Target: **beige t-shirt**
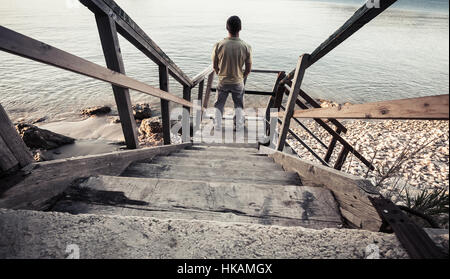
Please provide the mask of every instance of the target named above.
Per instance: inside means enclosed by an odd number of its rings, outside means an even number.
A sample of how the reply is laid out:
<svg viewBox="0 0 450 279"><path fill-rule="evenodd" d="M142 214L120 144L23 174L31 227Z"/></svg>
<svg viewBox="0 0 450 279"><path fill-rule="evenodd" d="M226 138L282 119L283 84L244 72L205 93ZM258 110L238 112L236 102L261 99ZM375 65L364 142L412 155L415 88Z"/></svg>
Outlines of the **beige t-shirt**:
<svg viewBox="0 0 450 279"><path fill-rule="evenodd" d="M212 54L213 64L217 58L219 70L218 77L219 75L219 84L238 84L243 83L244 77L244 68L245 63L252 63L252 51L250 46L239 38L233 37L231 38L227 38L215 44Z"/></svg>

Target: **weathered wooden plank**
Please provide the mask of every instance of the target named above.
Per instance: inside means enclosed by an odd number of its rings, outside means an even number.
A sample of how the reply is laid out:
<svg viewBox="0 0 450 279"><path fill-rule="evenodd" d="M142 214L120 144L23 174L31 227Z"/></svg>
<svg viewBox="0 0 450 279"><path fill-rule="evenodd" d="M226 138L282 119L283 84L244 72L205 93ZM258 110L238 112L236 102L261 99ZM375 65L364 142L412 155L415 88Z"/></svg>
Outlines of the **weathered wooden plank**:
<svg viewBox="0 0 450 279"><path fill-rule="evenodd" d="M298 187L294 186L266 185L212 182L207 182L167 179L147 179L102 176L91 178L77 186L68 189L67 194L62 200L57 203L53 210L78 214L83 213L134 216L143 216L161 218L165 217L230 222L260 223L266 225L293 226L300 226L319 229L339 226L341 222L340 214L333 196L328 190L317 187ZM112 195L118 197L112 199Z"/></svg>
<svg viewBox="0 0 450 279"><path fill-rule="evenodd" d="M153 61L157 64L167 66L171 75L179 82L184 85L192 86L192 82L183 72L161 49L116 3L110 0L79 0L92 11L97 14L105 14L111 16L117 24L117 29L120 34Z"/></svg>
<svg viewBox="0 0 450 279"><path fill-rule="evenodd" d="M7 52L50 65L110 83L122 87L131 89L160 98L186 106L193 107L192 103L176 96L116 72L76 56L53 47L44 43L25 36L1 26L0 27L0 49Z"/></svg>
<svg viewBox="0 0 450 279"><path fill-rule="evenodd" d="M198 96L197 98L199 102L200 100L200 103L203 99L204 87L204 80L203 80L199 83L198 88Z"/></svg>
<svg viewBox="0 0 450 279"><path fill-rule="evenodd" d="M269 172L266 170L255 170L249 171L242 169L238 170L234 169L214 168L216 167L210 168L205 166L181 165L167 165L143 163L134 163L123 172L121 176L134 177L161 178L168 179L177 179L203 181L232 182L239 183L273 184L284 185L302 185L298 175L294 172L277 171L273 170ZM208 158L206 155L202 158Z"/></svg>
<svg viewBox="0 0 450 279"><path fill-rule="evenodd" d="M257 69L251 69L251 72L256 73L269 73L278 74L284 71L271 70Z"/></svg>
<svg viewBox="0 0 450 279"><path fill-rule="evenodd" d="M282 151L284 148L288 131L289 131L290 123L295 106L295 100L297 100L300 89L308 62L309 56L308 54L303 54L305 55L300 56L297 64L296 73L295 73L293 86L289 95L289 98L286 107L285 113L283 117L283 121L280 130L280 132L277 144L277 150Z"/></svg>
<svg viewBox="0 0 450 279"><path fill-rule="evenodd" d="M1 104L0 105L0 138L2 138L5 144L12 153L21 166L19 167L24 167L33 162L34 162L33 156L17 132L13 124Z"/></svg>
<svg viewBox="0 0 450 279"><path fill-rule="evenodd" d="M339 204L342 215L347 221L351 225L358 228L373 231L379 231L382 225L382 221L375 208L368 197L380 197L379 193L371 183L370 181L344 173L334 169L300 159L300 158L277 151L269 153L269 157L273 158L277 163L281 164L286 171L294 171L298 173L304 184L314 186L322 186L332 191Z"/></svg>
<svg viewBox="0 0 450 279"><path fill-rule="evenodd" d="M118 175L126 169L131 162L141 160L148 159L160 155L166 155L192 145L188 142L187 144L171 145L133 150L120 151L111 153L85 156L67 159L56 160L31 164L29 168L20 170L17 174L0 179L0 208L23 209L41 210L46 208L48 200L62 193L75 179L85 177L100 175Z"/></svg>
<svg viewBox="0 0 450 279"><path fill-rule="evenodd" d="M0 175L18 166L19 163L4 141L2 137L0 137Z"/></svg>
<svg viewBox="0 0 450 279"><path fill-rule="evenodd" d="M113 19L106 15L102 15L96 14L96 20L98 29L107 66L111 70L125 75L125 69L120 48L120 46L115 23ZM133 115L132 107L129 89L113 85L112 86L123 132L127 148L133 149L139 148L139 142L137 134L136 122Z"/></svg>
<svg viewBox="0 0 450 279"><path fill-rule="evenodd" d="M278 108L279 111L279 107L275 107L275 103L277 98L279 98L279 94L280 84L281 80L284 78L285 74L284 72L280 72L278 75L276 80L272 91L272 95L268 102L266 109L265 116L266 124L265 122L266 128L266 135L269 135L270 127L270 117L271 119L270 113L272 108L277 108ZM281 105L281 102L278 103Z"/></svg>
<svg viewBox="0 0 450 279"><path fill-rule="evenodd" d="M163 131L164 144L167 145L171 144L170 127L170 113L169 102L166 100L161 99L161 117L162 121ZM159 68L159 79L160 89L164 91L169 92L169 75L167 66L160 65Z"/></svg>
<svg viewBox="0 0 450 279"><path fill-rule="evenodd" d="M449 120L449 94L423 97L368 103L351 105L346 105L335 107L304 110L298 110L294 112L293 117L300 118L325 118L348 119L406 119L429 120Z"/></svg>

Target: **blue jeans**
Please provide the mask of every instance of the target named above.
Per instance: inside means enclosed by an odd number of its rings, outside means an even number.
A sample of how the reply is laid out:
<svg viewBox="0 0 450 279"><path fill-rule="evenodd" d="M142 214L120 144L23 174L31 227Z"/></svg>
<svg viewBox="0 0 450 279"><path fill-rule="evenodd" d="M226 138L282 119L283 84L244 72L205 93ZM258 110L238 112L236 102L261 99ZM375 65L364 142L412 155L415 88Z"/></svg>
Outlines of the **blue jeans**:
<svg viewBox="0 0 450 279"><path fill-rule="evenodd" d="M225 104L229 94L231 92L235 110L236 126L238 128L243 128L245 120L243 114L243 110L244 106L243 102L244 92L244 84L243 83L239 84L232 84L218 85L217 90L217 99L214 105L216 109L215 114L215 128L221 128L221 121L223 116Z"/></svg>

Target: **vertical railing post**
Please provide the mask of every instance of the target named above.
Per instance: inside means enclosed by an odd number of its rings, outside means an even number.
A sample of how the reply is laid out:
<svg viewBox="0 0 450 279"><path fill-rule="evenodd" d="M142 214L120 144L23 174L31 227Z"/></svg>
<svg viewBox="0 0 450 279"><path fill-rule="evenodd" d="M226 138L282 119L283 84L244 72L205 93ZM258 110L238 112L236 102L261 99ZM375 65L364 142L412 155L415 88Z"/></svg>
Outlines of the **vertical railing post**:
<svg viewBox="0 0 450 279"><path fill-rule="evenodd" d="M213 72L208 76L206 89L204 99L202 103L203 109L206 109L208 106L209 101L211 93L212 86L214 79L215 72Z"/></svg>
<svg viewBox="0 0 450 279"><path fill-rule="evenodd" d="M112 18L105 14L96 14L96 20L104 54L106 62L108 68L119 73L125 74L125 70L120 48L115 21ZM123 88L118 86L112 85L113 90L116 103L127 148L131 149L135 149L139 147L139 143L137 133L136 124L132 110L131 100L128 88Z"/></svg>
<svg viewBox="0 0 450 279"><path fill-rule="evenodd" d="M204 78L198 85L198 98L197 98L201 103L203 99L204 85Z"/></svg>
<svg viewBox="0 0 450 279"><path fill-rule="evenodd" d="M280 72L277 78L272 91L272 95L269 100L266 108L265 117L266 120L265 123L266 130L265 128L266 135L269 135L270 128L270 124L269 126L271 115L270 116L271 108L277 108L279 112L280 105L276 106L279 103L281 106L281 102L277 102L277 97L278 99L280 94L282 99L284 92L284 87L283 85L279 86L281 81L285 76L285 72Z"/></svg>
<svg viewBox="0 0 450 279"><path fill-rule="evenodd" d="M328 164L330 162L331 158L332 155L335 147L337 143L337 138L333 136L328 147L327 152L324 158L324 162L325 160ZM338 126L336 129L336 133L339 135L342 131Z"/></svg>
<svg viewBox="0 0 450 279"><path fill-rule="evenodd" d="M347 149L344 145L343 147L334 166L335 169L337 170L341 170L349 153L349 149Z"/></svg>
<svg viewBox="0 0 450 279"><path fill-rule="evenodd" d="M295 106L300 90L304 75L309 63L309 54L305 54L301 56L300 55L297 65L294 77L285 112L281 126L279 137L277 145L277 151L283 151L286 142L287 134L289 130L290 126L290 121L293 115Z"/></svg>
<svg viewBox="0 0 450 279"><path fill-rule="evenodd" d="M164 144L166 145L170 145L171 143L170 128L170 118L169 101L163 99L162 98L160 102L161 104L161 115L163 131L163 136ZM159 65L159 77L160 89L164 91L169 92L169 76L168 67L164 65Z"/></svg>
<svg viewBox="0 0 450 279"><path fill-rule="evenodd" d="M183 107L182 124L182 141L185 142L190 142L191 140L190 117L190 113L191 111L189 107ZM188 100L186 101L191 101L191 87L184 85L183 90L183 99Z"/></svg>

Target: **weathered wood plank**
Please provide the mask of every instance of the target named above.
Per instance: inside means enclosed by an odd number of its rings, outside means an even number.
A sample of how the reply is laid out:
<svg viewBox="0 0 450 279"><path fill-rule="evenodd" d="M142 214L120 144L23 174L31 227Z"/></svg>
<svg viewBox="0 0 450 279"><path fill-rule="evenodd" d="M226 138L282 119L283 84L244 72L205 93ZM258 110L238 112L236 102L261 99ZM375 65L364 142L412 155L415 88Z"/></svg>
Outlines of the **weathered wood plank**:
<svg viewBox="0 0 450 279"><path fill-rule="evenodd" d="M0 49L7 52L50 65L66 70L107 82L122 87L131 89L160 98L186 106L193 107L192 103L176 96L116 72L66 52L8 29L0 25Z"/></svg>
<svg viewBox="0 0 450 279"><path fill-rule="evenodd" d="M304 184L313 186L315 185L325 187L332 191L339 204L342 215L347 221L351 225L358 228L373 231L379 231L382 225L382 221L375 208L368 197L380 197L380 194L368 180L353 176L328 167L322 166L308 161L302 160L297 157L277 151L269 153L269 157L273 158L277 163L281 164L286 171L294 171L298 173Z"/></svg>
<svg viewBox="0 0 450 279"><path fill-rule="evenodd" d="M171 144L170 127L170 113L169 102L166 100L161 99L161 117L162 121L163 131L164 144L167 145ZM159 79L160 89L164 91L169 92L169 75L167 66L165 66L161 65L160 67L159 65Z"/></svg>
<svg viewBox="0 0 450 279"><path fill-rule="evenodd" d="M33 156L17 132L13 124L1 104L0 105L0 138L2 138L5 144L12 153L21 166L19 167L24 167L33 162L34 162Z"/></svg>
<svg viewBox="0 0 450 279"><path fill-rule="evenodd" d="M41 210L46 208L48 200L60 194L77 178L99 175L118 175L126 169L131 162L141 160L148 159L160 155L166 155L192 145L188 142L187 144L171 145L133 150L122 151L104 154L86 156L67 159L63 159L31 164L29 169L20 170L17 174L0 179L0 208L23 209Z"/></svg>
<svg viewBox="0 0 450 279"><path fill-rule="evenodd" d="M102 46L107 66L111 70L125 75L125 69L120 48L115 22L112 18L106 15L96 15L96 20ZM132 149L139 148L139 142L137 134L136 122L133 115L132 107L129 89L113 85L112 86L123 132L127 148Z"/></svg>
<svg viewBox="0 0 450 279"><path fill-rule="evenodd" d="M289 131L290 123L295 106L295 100L297 100L300 89L308 62L309 56L308 54L303 54L305 55L300 56L297 64L296 72L295 73L293 86L290 93L282 123L281 125L280 132L277 144L277 150L282 151L284 148L288 131Z"/></svg>
<svg viewBox="0 0 450 279"><path fill-rule="evenodd" d="M18 166L19 163L4 141L2 137L0 137L0 175Z"/></svg>
<svg viewBox="0 0 450 279"><path fill-rule="evenodd" d="M79 0L92 11L97 14L103 14L111 16L117 24L118 32L131 43L157 64L167 66L171 75L179 82L184 85L192 86L192 82L183 72L162 50L118 5L114 1L106 0Z"/></svg>
<svg viewBox="0 0 450 279"><path fill-rule="evenodd" d="M368 103L363 104L347 105L335 107L304 110L298 110L294 112L293 117L300 118L325 118L348 119L400 119L435 120L449 120L449 94L442 95L414 98ZM279 116L284 115L281 112Z"/></svg>
<svg viewBox="0 0 450 279"><path fill-rule="evenodd" d="M267 225L292 226L300 226L319 229L323 228L336 227L342 222L336 202L328 190L317 187L306 187L249 184L193 181L168 179L145 179L101 176L91 178L77 186L68 189L67 194L52 210L76 214L80 213L154 217L159 218L169 217L173 218L206 220L215 221L257 223ZM110 198L115 194L118 198Z"/></svg>

